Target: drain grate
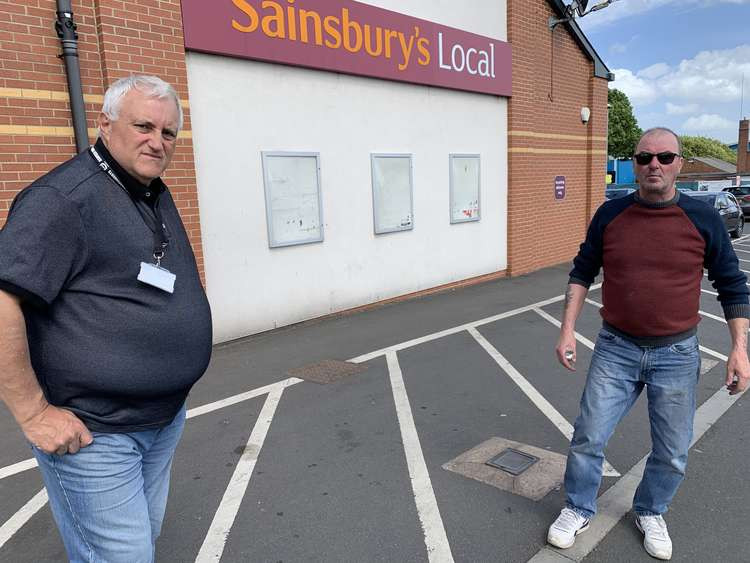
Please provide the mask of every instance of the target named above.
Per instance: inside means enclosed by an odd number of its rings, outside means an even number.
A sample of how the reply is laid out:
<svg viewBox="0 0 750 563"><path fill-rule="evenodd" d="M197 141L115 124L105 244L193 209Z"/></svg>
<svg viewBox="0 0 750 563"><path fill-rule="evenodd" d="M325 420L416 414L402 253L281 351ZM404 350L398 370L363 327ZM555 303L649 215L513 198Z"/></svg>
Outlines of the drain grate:
<svg viewBox="0 0 750 563"><path fill-rule="evenodd" d="M326 384L335 382L355 374L365 371L367 368L360 364L336 360L324 360L287 371L287 375L294 377L321 384Z"/></svg>
<svg viewBox="0 0 750 563"><path fill-rule="evenodd" d="M524 452L511 448L505 448L500 454L486 462L487 465L500 469L516 476L521 474L537 462L540 458Z"/></svg>

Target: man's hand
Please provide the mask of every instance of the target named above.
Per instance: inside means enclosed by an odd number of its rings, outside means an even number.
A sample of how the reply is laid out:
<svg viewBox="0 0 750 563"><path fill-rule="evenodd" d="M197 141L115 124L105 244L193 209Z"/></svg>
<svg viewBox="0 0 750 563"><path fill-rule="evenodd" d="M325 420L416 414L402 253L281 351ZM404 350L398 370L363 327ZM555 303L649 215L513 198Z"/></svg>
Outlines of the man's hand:
<svg viewBox="0 0 750 563"><path fill-rule="evenodd" d="M726 385L730 395L735 395L744 391L750 382L750 364L747 353L747 337L750 321L746 318L740 317L728 319L727 321L732 341L732 350L728 358L727 365L727 372Z"/></svg>
<svg viewBox="0 0 750 563"><path fill-rule="evenodd" d="M575 323L582 307L589 288L575 283L569 283L566 289L565 298L565 307L562 320L560 334L555 351L558 361L567 369L575 372L576 352Z"/></svg>
<svg viewBox="0 0 750 563"><path fill-rule="evenodd" d="M733 349L728 359L727 366L727 370L726 385L730 395L734 395L742 392L747 388L750 383L750 364L747 353L745 349Z"/></svg>
<svg viewBox="0 0 750 563"><path fill-rule="evenodd" d="M555 351L559 362L567 369L571 371L576 371L575 365L576 359L576 340L573 332L561 331Z"/></svg>
<svg viewBox="0 0 750 563"><path fill-rule="evenodd" d="M41 412L21 424L21 428L27 439L39 449L48 454L63 455L67 453L74 454L78 452L80 448L90 445L93 441L93 437L82 421L71 412L48 404Z"/></svg>

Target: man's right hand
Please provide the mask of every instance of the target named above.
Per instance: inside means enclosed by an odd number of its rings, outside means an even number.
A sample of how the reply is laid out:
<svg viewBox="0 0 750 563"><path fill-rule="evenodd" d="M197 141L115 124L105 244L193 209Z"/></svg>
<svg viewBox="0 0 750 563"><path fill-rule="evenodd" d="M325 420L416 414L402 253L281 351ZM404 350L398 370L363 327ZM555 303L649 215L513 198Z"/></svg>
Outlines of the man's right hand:
<svg viewBox="0 0 750 563"><path fill-rule="evenodd" d="M78 452L80 448L90 445L93 441L93 436L81 420L70 411L50 405L47 405L41 412L21 424L21 428L27 439L39 449L48 454L63 455L67 453L74 454Z"/></svg>
<svg viewBox="0 0 750 563"><path fill-rule="evenodd" d="M574 333L566 331L561 331L555 351L559 362L567 369L571 371L576 371L575 365L576 359L576 341Z"/></svg>

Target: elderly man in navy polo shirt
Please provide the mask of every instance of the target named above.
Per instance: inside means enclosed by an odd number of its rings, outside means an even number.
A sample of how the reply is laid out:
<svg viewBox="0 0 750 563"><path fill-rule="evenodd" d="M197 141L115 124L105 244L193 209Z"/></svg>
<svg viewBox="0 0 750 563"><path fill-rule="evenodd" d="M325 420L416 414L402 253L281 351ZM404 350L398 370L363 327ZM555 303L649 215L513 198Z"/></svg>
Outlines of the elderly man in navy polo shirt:
<svg viewBox="0 0 750 563"><path fill-rule="evenodd" d="M172 458L184 424L186 394L207 368L211 350L211 315L189 240L170 194L160 177L172 159L183 117L178 96L170 85L154 76L133 76L116 81L105 94L96 144L31 184L16 197L0 237L0 393L30 444L45 482L54 517L71 561L152 562L166 504Z"/></svg>

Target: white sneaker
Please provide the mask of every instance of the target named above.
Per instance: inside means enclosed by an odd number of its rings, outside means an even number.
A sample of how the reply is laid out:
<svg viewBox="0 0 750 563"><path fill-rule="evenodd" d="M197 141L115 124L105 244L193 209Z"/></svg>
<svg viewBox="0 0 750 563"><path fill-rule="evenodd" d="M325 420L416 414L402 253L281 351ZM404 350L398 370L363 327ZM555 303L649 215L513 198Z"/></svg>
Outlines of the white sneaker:
<svg viewBox="0 0 750 563"><path fill-rule="evenodd" d="M672 553L672 543L669 536L666 523L661 515L652 516L636 515L635 521L638 528L644 535L644 546L647 552L652 556L659 559L666 560L671 559Z"/></svg>
<svg viewBox="0 0 750 563"><path fill-rule="evenodd" d="M562 509L560 514L550 527L548 531L547 542L556 547L563 549L569 548L574 544L576 536L589 528L589 520L568 507Z"/></svg>

